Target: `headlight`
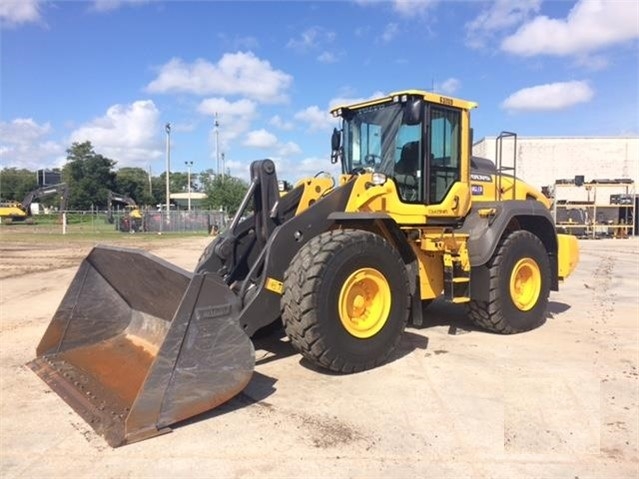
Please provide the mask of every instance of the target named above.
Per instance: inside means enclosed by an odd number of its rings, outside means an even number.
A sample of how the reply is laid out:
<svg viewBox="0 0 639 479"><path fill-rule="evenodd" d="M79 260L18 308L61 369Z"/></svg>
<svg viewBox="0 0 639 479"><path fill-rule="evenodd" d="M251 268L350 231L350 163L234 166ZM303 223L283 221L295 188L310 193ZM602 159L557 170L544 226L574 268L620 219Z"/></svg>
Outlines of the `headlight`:
<svg viewBox="0 0 639 479"><path fill-rule="evenodd" d="M378 186L384 185L386 183L387 179L386 175L382 173L376 172L372 174L371 184Z"/></svg>

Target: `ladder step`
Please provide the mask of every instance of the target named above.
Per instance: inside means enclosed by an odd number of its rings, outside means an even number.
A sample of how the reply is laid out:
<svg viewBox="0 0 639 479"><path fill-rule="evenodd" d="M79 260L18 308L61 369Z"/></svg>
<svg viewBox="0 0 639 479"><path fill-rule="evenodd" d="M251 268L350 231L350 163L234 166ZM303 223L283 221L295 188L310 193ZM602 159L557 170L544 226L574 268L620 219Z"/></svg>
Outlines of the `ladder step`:
<svg viewBox="0 0 639 479"><path fill-rule="evenodd" d="M447 300L457 304L470 302L470 271L464 271L462 264L461 257L453 252L446 252L444 255L444 295Z"/></svg>
<svg viewBox="0 0 639 479"><path fill-rule="evenodd" d="M471 298L469 297L456 297L451 300L453 304L458 304L470 302Z"/></svg>
<svg viewBox="0 0 639 479"><path fill-rule="evenodd" d="M468 277L456 277L452 278L452 280L453 283L465 283L470 282L470 278Z"/></svg>

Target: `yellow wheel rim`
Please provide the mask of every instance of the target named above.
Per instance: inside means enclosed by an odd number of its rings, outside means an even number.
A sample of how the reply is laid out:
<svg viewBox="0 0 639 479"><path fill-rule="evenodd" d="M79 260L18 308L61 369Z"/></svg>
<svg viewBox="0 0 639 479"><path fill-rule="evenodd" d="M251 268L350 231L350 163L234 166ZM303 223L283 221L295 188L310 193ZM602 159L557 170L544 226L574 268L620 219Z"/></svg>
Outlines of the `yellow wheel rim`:
<svg viewBox="0 0 639 479"><path fill-rule="evenodd" d="M351 274L344 283L340 291L338 307L340 320L345 329L353 336L364 339L372 337L382 329L388 318L391 306L391 289L386 279L378 270L371 268L362 268Z"/></svg>
<svg viewBox="0 0 639 479"><path fill-rule="evenodd" d="M540 296L542 283L541 274L538 264L532 258L523 258L516 263L513 269L510 280L510 294L514 304L520 311L528 311L534 308Z"/></svg>

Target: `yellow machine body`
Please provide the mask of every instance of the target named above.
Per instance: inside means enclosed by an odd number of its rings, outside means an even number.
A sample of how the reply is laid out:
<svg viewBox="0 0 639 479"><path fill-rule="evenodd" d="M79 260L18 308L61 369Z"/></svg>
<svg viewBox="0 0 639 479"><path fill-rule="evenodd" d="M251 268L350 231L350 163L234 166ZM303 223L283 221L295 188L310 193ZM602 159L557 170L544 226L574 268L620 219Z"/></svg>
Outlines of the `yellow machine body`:
<svg viewBox="0 0 639 479"><path fill-rule="evenodd" d="M420 90L405 90L365 102L335 108L332 113L343 120L341 130L335 129L331 138L331 161L342 164L342 175L336 180L323 175L301 180L290 190L282 191L271 159L251 163L251 184L230 226L207 246L192 274L148 254L119 248L96 247L85 259L37 349L31 368L115 447L166 432L172 424L217 406L240 392L250 380L254 365L253 334L281 321L292 346L315 365L340 373L357 372L383 364L396 348L409 318L421 325L424 301L442 296L451 303L467 303L471 320L485 329L510 335L537 327L545 320L549 292L574 271L580 257L575 237L556 234L547 199L533 187L516 178L516 161L473 159L470 115L475 103ZM514 133L502 132L496 143L516 140Z"/></svg>

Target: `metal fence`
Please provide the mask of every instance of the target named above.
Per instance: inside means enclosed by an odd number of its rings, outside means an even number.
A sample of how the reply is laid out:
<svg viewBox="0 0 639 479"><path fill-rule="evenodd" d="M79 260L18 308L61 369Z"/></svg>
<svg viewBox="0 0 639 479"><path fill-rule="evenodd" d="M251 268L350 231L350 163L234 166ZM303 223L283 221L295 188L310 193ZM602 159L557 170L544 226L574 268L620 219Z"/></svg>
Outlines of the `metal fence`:
<svg viewBox="0 0 639 479"><path fill-rule="evenodd" d="M68 211L64 213L33 215L22 221L15 221L10 225L2 225L0 231L13 231L29 233L64 233L68 234L137 233L141 234L174 233L210 233L215 230L223 230L229 221L224 212L199 210L195 211L170 211L169 213L157 211L143 211L141 218L135 218L127 210L115 211L110 214L104 211Z"/></svg>
<svg viewBox="0 0 639 479"><path fill-rule="evenodd" d="M141 218L136 218L127 214L117 214L113 215L115 227L118 231L135 233L140 232L160 233L181 232L210 232L215 229L219 230L226 225L226 217L223 212L213 211L170 211L169 213L157 211L143 213Z"/></svg>

